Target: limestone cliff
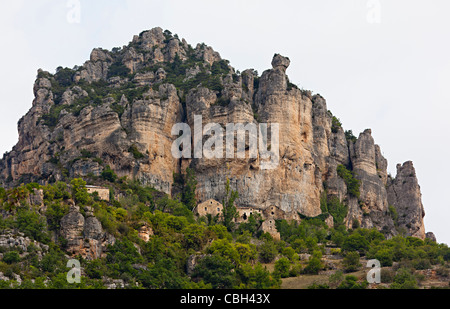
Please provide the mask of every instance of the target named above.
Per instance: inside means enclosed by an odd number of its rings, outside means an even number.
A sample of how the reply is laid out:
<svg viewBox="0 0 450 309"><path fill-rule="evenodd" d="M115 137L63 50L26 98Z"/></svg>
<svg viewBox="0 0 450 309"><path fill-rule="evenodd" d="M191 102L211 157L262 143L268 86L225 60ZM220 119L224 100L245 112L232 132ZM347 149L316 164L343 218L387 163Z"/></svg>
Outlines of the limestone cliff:
<svg viewBox="0 0 450 309"><path fill-rule="evenodd" d="M61 228L58 236L63 238L67 242L66 249L67 252L74 256L80 255L85 259L91 260L104 257L108 245L113 245L115 241L114 237L103 231L100 221L95 217L91 208L88 208L84 217L80 212L79 207L72 204L68 214L61 219Z"/></svg>
<svg viewBox="0 0 450 309"><path fill-rule="evenodd" d="M126 46L112 50L94 49L88 61L75 69L59 68L55 74L39 70L34 87L35 98L30 111L18 122L19 142L0 160L0 178L4 187L33 180L42 183L76 177L99 176L108 166L121 176L138 179L168 194L172 192L173 172L183 172L188 165L195 170L198 182L197 193L199 202L211 199L222 200L226 181L229 177L233 189L239 192L238 206L256 208L261 210L276 209L285 219L298 219L302 216L315 217L325 212L324 201L336 201L347 210L343 223L349 228L355 225L382 230L387 236L402 232L424 239L423 210L418 182L411 163L398 167L397 177L393 179L387 175L387 162L368 129L357 138L343 128L339 121L327 108L326 100L319 95L300 89L290 82L286 73L291 60L276 53L272 61L272 67L259 76L255 70L236 71L213 49L201 43L194 48L183 39L157 27L137 36ZM175 159L170 151L175 138L171 131L175 123L186 122L194 133L195 115L201 115L204 123L215 123L224 128L227 123L257 124L264 123L279 123L279 162L275 169L265 170L261 168L261 157L240 159L209 159L203 158ZM395 208L398 220L393 214Z"/></svg>

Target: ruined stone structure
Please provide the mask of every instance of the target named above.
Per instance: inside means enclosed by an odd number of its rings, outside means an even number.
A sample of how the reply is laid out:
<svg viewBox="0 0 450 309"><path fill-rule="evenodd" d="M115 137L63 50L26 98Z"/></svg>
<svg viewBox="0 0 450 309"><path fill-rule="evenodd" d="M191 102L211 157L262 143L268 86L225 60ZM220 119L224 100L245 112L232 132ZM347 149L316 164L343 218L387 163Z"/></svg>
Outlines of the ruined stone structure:
<svg viewBox="0 0 450 309"><path fill-rule="evenodd" d="M96 186L86 185L86 186L88 193L93 194L91 193L97 192L100 198L101 199L107 201L111 200L110 199L110 190L107 188L100 187Z"/></svg>
<svg viewBox="0 0 450 309"><path fill-rule="evenodd" d="M205 216L209 214L209 215L213 216L213 217L222 215L223 211L223 205L219 202L215 200L211 199L209 200L204 202L197 205L197 207L193 210L196 215L201 216Z"/></svg>

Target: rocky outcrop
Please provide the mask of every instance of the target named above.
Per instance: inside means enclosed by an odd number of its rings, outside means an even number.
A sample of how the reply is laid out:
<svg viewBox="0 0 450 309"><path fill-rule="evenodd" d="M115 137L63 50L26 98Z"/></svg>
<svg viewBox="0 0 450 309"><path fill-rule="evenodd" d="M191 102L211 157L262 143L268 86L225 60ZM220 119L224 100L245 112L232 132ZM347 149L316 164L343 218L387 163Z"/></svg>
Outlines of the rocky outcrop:
<svg viewBox="0 0 450 309"><path fill-rule="evenodd" d="M432 232L427 232L425 236L426 239L428 239L433 242L437 242L437 240L435 234Z"/></svg>
<svg viewBox="0 0 450 309"><path fill-rule="evenodd" d="M28 195L28 204L34 206L42 207L45 208L44 201L44 192L42 189L38 189L34 188L32 193Z"/></svg>
<svg viewBox="0 0 450 309"><path fill-rule="evenodd" d="M7 249L17 249L24 254L26 254L30 247L28 246L33 245L37 249L38 257L41 258L43 253L47 252L49 248L48 246L40 243L36 241L32 240L28 237L26 237L23 233L15 231L3 231L0 235L0 248Z"/></svg>
<svg viewBox="0 0 450 309"><path fill-rule="evenodd" d="M412 162L408 161L402 165L398 164L396 178L388 180L388 185L387 189L388 195L388 201L390 205L394 206L398 214L398 225L408 236L412 236L424 239L425 237L425 232L423 219L425 214L421 199L421 193L414 167Z"/></svg>
<svg viewBox="0 0 450 309"><path fill-rule="evenodd" d="M101 224L94 215L90 207L86 207L85 216L82 215L78 206L71 205L69 213L61 219L61 224L60 235L67 243L65 247L67 252L73 256L81 255L85 259L91 260L104 257L108 245L113 245L115 241L113 236L103 231Z"/></svg>
<svg viewBox="0 0 450 309"><path fill-rule="evenodd" d="M30 110L18 123L19 142L0 162L0 180L5 187L34 180L43 184L72 177L100 176L108 166L121 177L135 178L168 194L172 194L173 172L183 172L188 166L195 170L197 178L197 197L199 202L224 199L226 179L239 194L238 206L258 209L263 212L274 207L280 210L286 219L297 219L301 216L314 217L322 214L321 198L336 198L349 209L344 223L349 228L356 224L368 228L374 227L391 236L403 228L408 235L424 238L423 211L418 183L411 164L407 163L400 168L395 179L388 178L387 162L368 128L358 138L350 136L328 109L326 101L322 96L300 89L290 81L287 74L291 60L279 54L274 55L271 68L259 75L252 68L239 73L211 47L199 43L194 49L183 39L157 27L137 35L127 46L111 50L93 49L89 60L75 70L61 69L54 75L40 70L34 86L35 99ZM269 124L268 137L272 136L271 124L279 124L279 160L273 169L262 168L268 161L260 155L250 158L250 145L246 139L245 158L227 158L225 148L220 158L199 157L178 159L172 155L172 145L177 136L171 134L175 123L186 122L195 131L195 116L201 116L203 124L214 123L225 129L227 124ZM70 250L90 256L100 256L104 235L94 218L73 209L65 219L61 233L68 241ZM359 182L359 191L356 195L336 170L342 165L346 167ZM394 206L398 213L398 221L394 223L389 206ZM276 146L275 140L269 139L268 147ZM208 140L206 135L200 142Z"/></svg>
<svg viewBox="0 0 450 309"><path fill-rule="evenodd" d="M149 242L151 237L154 235L153 230L147 223L144 223L138 230L138 237L141 239L145 242Z"/></svg>
<svg viewBox="0 0 450 309"><path fill-rule="evenodd" d="M361 226L366 228L379 227L386 231L392 231L394 227L392 219L388 214L389 209L385 184L380 176L377 161L384 161L384 159L378 151L379 147L374 142L370 128L361 133L356 142L350 144L350 152L351 162L355 176L360 182L360 196L358 201L359 211L359 215L357 219L361 222ZM386 169L381 172L386 174Z"/></svg>

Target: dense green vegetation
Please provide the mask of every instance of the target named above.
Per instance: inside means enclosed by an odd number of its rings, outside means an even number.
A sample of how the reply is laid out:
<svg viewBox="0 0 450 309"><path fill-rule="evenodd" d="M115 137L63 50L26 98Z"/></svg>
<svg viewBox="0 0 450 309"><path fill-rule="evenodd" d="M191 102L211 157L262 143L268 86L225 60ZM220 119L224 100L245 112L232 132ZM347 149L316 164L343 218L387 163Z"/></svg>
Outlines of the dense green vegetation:
<svg viewBox="0 0 450 309"><path fill-rule="evenodd" d="M24 186L14 189L4 191L1 207L8 212L8 216L0 219L0 231L16 229L40 243L50 245L51 249L42 261L38 259L30 260L32 254L28 252L22 259L15 250L6 253L0 264L0 271L13 279L13 274L21 274L25 280L20 287L32 287L41 288L47 277L51 279L46 286L51 288L70 287L63 279L68 270L65 266L67 260L64 256L64 240L53 241L51 234L59 230L62 217L67 214L69 209L67 203L71 198L80 206L82 214L85 206L93 206L95 215L106 231L116 237L116 243L108 249L106 258L91 261L81 259L87 275L80 284L72 286L80 288L103 286L102 277L121 279L132 287L136 286L146 288L207 288L216 287L271 288L280 286L279 278L269 272L259 264L259 251L264 250L249 242L252 236L246 229L230 232L221 224L208 225L204 220L195 220L191 209L179 200L173 200L151 188L143 186L135 182L115 182L112 189L127 193L123 198L109 202L96 200L95 196L88 194L83 179L73 179L70 184L60 182L50 185L42 186L32 185L44 189L45 204L49 205L43 214L38 211L37 207L27 205L25 197L33 191ZM185 268L187 259L198 252L203 252L209 256L199 263L191 277L187 276ZM155 234L147 244L137 237L137 229L144 224L149 224ZM192 175L186 176L185 200L190 201L189 191L196 185ZM216 265L207 274L201 266L205 264ZM274 243L269 238L264 243ZM36 279L35 284L31 284L31 279ZM3 281L2 287L8 287ZM43 264L51 260L50 264Z"/></svg>
<svg viewBox="0 0 450 309"><path fill-rule="evenodd" d="M33 244L24 252L17 248L1 248L0 272L10 278L10 282L0 281L1 288L9 288L11 283L17 288L105 288L105 278L120 279L130 288L281 288L282 278L315 275L327 269L326 254L343 255L341 273L336 272L327 284L314 284L310 288L365 288L368 284L352 275L344 275L364 268L359 258L378 259L385 269L383 279L393 288L418 288L423 277L418 271L433 268L443 276L448 276L450 249L445 245L410 237L397 236L387 240L380 231L359 228L347 230L343 224L336 224L335 228L329 228L324 221L324 217L305 218L300 222L278 220L276 224L282 240L278 241L258 229L263 219L252 215L246 223L237 226L232 219L235 210L234 203L237 193L226 187L225 208L229 208L229 220L211 220L207 218L196 218L191 211L195 203L192 193L196 185L195 175L191 171L179 180L182 193L174 200L150 187L143 186L137 182L120 179L110 183L111 196L121 192L121 198L107 202L99 199L96 195L88 194L83 179L74 179L69 183L59 182L44 186L30 184L7 190L0 190L0 201L4 215L0 217L0 234L14 229L48 247L48 252L41 252ZM116 241L108 250L105 257L94 260L84 260L81 256L77 256L86 272L80 284L68 284L65 277L67 273L64 239L54 237L61 228L61 220L69 211L68 203L70 199L74 200L83 214L86 206L91 206L103 229L115 237ZM45 211L36 206L27 205L27 197L36 188L43 188ZM150 226L154 234L147 243L138 236L138 229L143 225ZM344 212L336 211L332 200L326 203L327 210L335 219L336 223L341 221ZM191 256L198 256L197 262L188 274L186 265ZM15 283L17 273L22 278L21 286ZM301 258L305 254L310 257Z"/></svg>

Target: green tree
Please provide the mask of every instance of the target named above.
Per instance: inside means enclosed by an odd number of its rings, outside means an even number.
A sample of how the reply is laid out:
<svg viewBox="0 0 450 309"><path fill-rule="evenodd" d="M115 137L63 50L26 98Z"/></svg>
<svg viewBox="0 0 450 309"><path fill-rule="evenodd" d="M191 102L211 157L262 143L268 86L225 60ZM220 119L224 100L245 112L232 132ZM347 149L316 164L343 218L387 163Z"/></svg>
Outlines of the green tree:
<svg viewBox="0 0 450 309"><path fill-rule="evenodd" d="M235 205L235 201L238 197L239 196L237 191L232 190L230 184L230 179L227 178L225 190L225 196L222 203L223 205L223 224L230 232L234 230L235 225L234 221L238 216L238 214L237 209Z"/></svg>
<svg viewBox="0 0 450 309"><path fill-rule="evenodd" d="M86 187L86 183L83 179L79 178L76 178L71 181L72 193L74 200L77 204L86 205L90 203L91 203L92 199L91 199Z"/></svg>
<svg viewBox="0 0 450 309"><path fill-rule="evenodd" d="M234 264L229 260L220 255L214 254L201 259L195 268L193 276L204 280L204 282L211 285L213 289L230 289L235 288L238 282L236 276L236 272L232 272L235 268Z"/></svg>
<svg viewBox="0 0 450 309"><path fill-rule="evenodd" d="M62 217L64 217L69 211L69 207L65 204L60 203L62 202L57 201L55 202L51 202L47 208L45 215L47 219L48 229L52 231L59 231L60 229L60 224Z"/></svg>
<svg viewBox="0 0 450 309"><path fill-rule="evenodd" d="M245 288L250 289L276 289L280 288L281 284L281 280L271 275L269 271L259 263L253 267L248 264L243 264L239 271L240 278L245 285Z"/></svg>
<svg viewBox="0 0 450 309"><path fill-rule="evenodd" d="M20 262L20 257L18 252L16 251L12 251L5 253L3 256L3 262L8 263L6 264L11 264Z"/></svg>
<svg viewBox="0 0 450 309"><path fill-rule="evenodd" d="M137 274L137 270L131 265L136 264L143 263L143 257L139 253L137 249L131 241L125 238L122 240L116 241L113 246L108 246L108 253L106 259L107 264L109 265L113 275L116 276L120 276L126 274L133 277Z"/></svg>
<svg viewBox="0 0 450 309"><path fill-rule="evenodd" d="M355 143L357 141L357 137L353 134L352 130L347 130L346 132L345 130L345 135L346 139L348 142Z"/></svg>
<svg viewBox="0 0 450 309"><path fill-rule="evenodd" d="M332 125L331 129L333 133L337 133L342 126L341 120L334 116L332 116Z"/></svg>
<svg viewBox="0 0 450 309"><path fill-rule="evenodd" d="M360 234L358 233L354 233L347 237L347 238L344 242L342 248L345 251L357 251L361 254L365 254L366 252L369 248L369 243L367 239Z"/></svg>
<svg viewBox="0 0 450 309"><path fill-rule="evenodd" d="M56 74L54 75L55 79L59 84L60 86L64 87L68 87L73 84L73 77L75 73L75 71L69 68L65 68L59 67L56 70Z"/></svg>
<svg viewBox="0 0 450 309"><path fill-rule="evenodd" d="M85 271L88 276L93 279L100 279L107 274L107 268L105 264L104 265L104 260L96 259L97 260L87 261L86 267L85 265L84 269Z"/></svg>
<svg viewBox="0 0 450 309"><path fill-rule="evenodd" d="M256 246L252 244L248 244L236 243L235 245L235 249L236 249L238 253L240 258L239 259L241 264L244 264L252 262L256 260L257 256Z"/></svg>
<svg viewBox="0 0 450 309"><path fill-rule="evenodd" d="M303 273L308 274L312 274L316 275L318 274L320 270L322 270L324 266L321 259L322 259L322 254L319 250L315 251L314 252L309 259L308 262L307 266L303 269Z"/></svg>
<svg viewBox="0 0 450 309"><path fill-rule="evenodd" d="M47 233L47 227L45 217L41 216L37 213L33 211L26 208L19 208L16 216L16 220L15 224L17 228L27 236L28 236L39 242L48 243L50 239Z"/></svg>
<svg viewBox="0 0 450 309"><path fill-rule="evenodd" d="M343 225L344 220L348 213L348 206L341 202L340 201L338 197L333 196L328 199L327 204L327 208L329 213L333 218L333 220L335 227L340 227L338 226Z"/></svg>
<svg viewBox="0 0 450 309"><path fill-rule="evenodd" d="M191 224L184 228L183 231L184 237L183 241L185 249L192 249L196 251L202 250L202 248L206 245L207 241L207 239L205 233L205 227L202 226L197 224Z"/></svg>
<svg viewBox="0 0 450 309"><path fill-rule="evenodd" d="M138 275L139 280L143 283L143 286L147 288L158 289L186 289L191 288L196 285L189 282L189 278L182 272L179 269L174 259L164 258L157 261L148 271L144 271Z"/></svg>
<svg viewBox="0 0 450 309"><path fill-rule="evenodd" d="M271 240L266 240L265 242L258 247L259 256L260 260L264 263L268 263L272 262L275 258L278 252L275 243Z"/></svg>
<svg viewBox="0 0 450 309"><path fill-rule="evenodd" d="M240 262L240 255L235 246L231 242L226 239L216 239L210 246L207 251L208 253L212 254L219 255L224 258L225 258L237 266Z"/></svg>
<svg viewBox="0 0 450 309"><path fill-rule="evenodd" d="M401 268L400 268L394 278L393 282L390 287L393 289L417 289L418 287L417 281L416 279L409 269Z"/></svg>
<svg viewBox="0 0 450 309"><path fill-rule="evenodd" d="M360 196L360 181L354 177L353 173L347 169L344 165L338 165L337 170L338 175L344 180L347 186L348 193L353 196L359 198Z"/></svg>
<svg viewBox="0 0 450 309"><path fill-rule="evenodd" d="M291 264L288 258L284 257L275 262L275 274L276 274L282 278L285 278L289 277L289 272L291 265Z"/></svg>
<svg viewBox="0 0 450 309"><path fill-rule="evenodd" d="M197 181L196 176L194 170L188 167L186 170L186 174L183 177L184 182L183 180L182 198L181 200L186 206L189 210L193 210L196 206L197 205L196 192Z"/></svg>
<svg viewBox="0 0 450 309"><path fill-rule="evenodd" d="M329 284L331 288L337 288L344 280L344 275L342 271L339 270L334 273L334 274L329 277Z"/></svg>
<svg viewBox="0 0 450 309"><path fill-rule="evenodd" d="M367 281L361 282L363 283L358 283L358 279L357 277L352 275L347 275L349 276L346 276L344 281L336 288L339 289L363 289L367 288L368 284Z"/></svg>
<svg viewBox="0 0 450 309"><path fill-rule="evenodd" d="M360 255L359 253L355 251L350 251L352 252L347 252L343 260L343 265L346 272L353 272L358 270L361 266L360 259Z"/></svg>
<svg viewBox="0 0 450 309"><path fill-rule="evenodd" d="M39 262L39 266L43 271L48 273L49 274L56 274L62 272L66 272L67 274L67 268L66 266L67 260L64 254L59 248L55 246L51 246L49 252L43 256L42 260Z"/></svg>
<svg viewBox="0 0 450 309"><path fill-rule="evenodd" d="M43 187L44 195L44 200L50 201L59 200L64 200L69 199L71 198L71 194L68 188L68 185L64 182L56 182L58 183L48 185Z"/></svg>
<svg viewBox="0 0 450 309"><path fill-rule="evenodd" d="M115 172L113 171L109 165L107 165L104 169L101 174L101 178L102 178L105 180L109 181L113 183L117 180L117 176Z"/></svg>
<svg viewBox="0 0 450 309"><path fill-rule="evenodd" d="M375 259L379 260L381 264L381 266L385 267L389 267L393 265L393 253L390 249L386 248L381 248L383 249L378 250L375 255Z"/></svg>

